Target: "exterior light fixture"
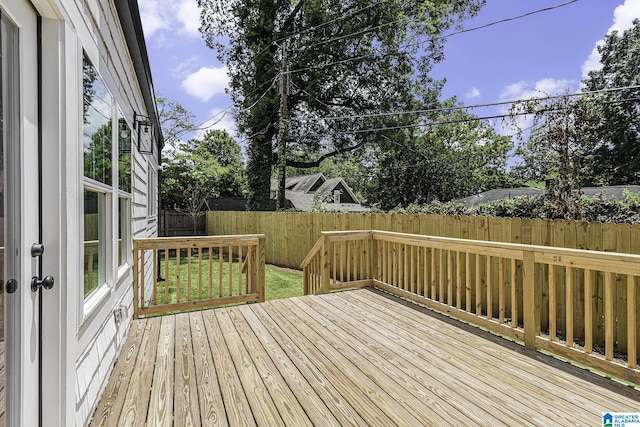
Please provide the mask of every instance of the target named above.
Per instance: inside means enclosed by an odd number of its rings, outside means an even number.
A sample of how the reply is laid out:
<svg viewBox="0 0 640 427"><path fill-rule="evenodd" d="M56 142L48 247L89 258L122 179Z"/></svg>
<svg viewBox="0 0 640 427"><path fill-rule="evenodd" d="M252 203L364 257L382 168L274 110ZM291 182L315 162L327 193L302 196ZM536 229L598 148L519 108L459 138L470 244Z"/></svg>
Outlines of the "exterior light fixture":
<svg viewBox="0 0 640 427"><path fill-rule="evenodd" d="M137 130L138 134L138 149L140 153L144 153L149 154L153 152L152 148L153 134L153 127L150 118L146 116L134 113L134 126Z"/></svg>

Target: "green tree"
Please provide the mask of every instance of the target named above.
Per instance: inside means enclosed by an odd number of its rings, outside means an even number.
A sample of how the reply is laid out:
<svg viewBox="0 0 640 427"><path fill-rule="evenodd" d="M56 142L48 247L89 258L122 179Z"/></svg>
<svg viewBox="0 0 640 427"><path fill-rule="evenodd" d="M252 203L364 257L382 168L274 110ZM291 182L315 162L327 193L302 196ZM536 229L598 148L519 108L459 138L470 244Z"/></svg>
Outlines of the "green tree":
<svg viewBox="0 0 640 427"><path fill-rule="evenodd" d="M586 160L593 149L594 142L590 132L597 107L592 101L585 97L575 98L567 95L562 96L541 98L515 104L511 107L512 123L517 126L520 118L523 114L530 114L534 120L530 129L519 129L518 135L521 143L516 152L522 159L522 163L514 167L514 174L523 180L547 181L546 195L555 207L554 218L580 218L580 189L589 176L586 166Z"/></svg>
<svg viewBox="0 0 640 427"><path fill-rule="evenodd" d="M616 88L631 88L590 95L589 98L597 107L591 120L592 126L590 132L595 140L596 145L589 163L594 183L607 185L640 184L640 101L640 88L640 20L635 19L632 27L621 34L615 31L605 37L603 44L598 46L601 59L602 68L591 72L583 82L586 91L591 91Z"/></svg>
<svg viewBox="0 0 640 427"><path fill-rule="evenodd" d="M187 211L194 215L201 211L205 204L207 199L213 197L221 197L241 196L245 187L244 168L239 145L224 131L213 130L208 132L200 139L193 139L178 146L176 150L169 150L163 160L163 175L162 198L165 209L171 209Z"/></svg>
<svg viewBox="0 0 640 427"><path fill-rule="evenodd" d="M371 202L377 202L378 206L385 210L412 205L420 205L436 201L448 201L494 188L509 186L509 178L505 171L508 154L512 146L510 138L497 134L490 123L479 121L472 115L460 110L435 113L430 121L437 123L423 130L406 130L403 135L396 134L394 139L387 138L378 154L378 165L375 171L374 184L369 187L370 192L366 198ZM453 99L445 105L451 105Z"/></svg>
<svg viewBox="0 0 640 427"><path fill-rule="evenodd" d="M175 149L184 136L196 130L194 122L195 116L190 112L180 103L174 100L170 100L161 95L160 93L156 92L156 102L158 110L159 119L164 139L165 145L169 149Z"/></svg>
<svg viewBox="0 0 640 427"><path fill-rule="evenodd" d="M443 59L443 33L479 11L485 0L433 1L388 0L384 1L355 0L348 2L340 0L228 0L198 0L202 11L201 31L208 45L218 51L218 57L230 70L230 92L236 107L235 113L240 133L248 138L248 158L249 204L251 209L267 209L272 168L280 155L280 162L296 168L317 167L323 159L379 142L382 134L393 134L394 130L366 131L414 123L420 119L417 115L395 116L376 115L401 110L413 110L430 106L437 100L443 83L432 78L429 74L434 64ZM275 145L281 123L286 125L287 153ZM284 115L287 122L280 122L281 99L279 93L288 93ZM309 153L320 153L321 157L309 159Z"/></svg>
<svg viewBox="0 0 640 427"><path fill-rule="evenodd" d="M110 119L108 122L98 128L91 136L91 140L88 146L84 150L84 176L90 178L108 185L112 184L112 160L111 156L112 150L112 123Z"/></svg>

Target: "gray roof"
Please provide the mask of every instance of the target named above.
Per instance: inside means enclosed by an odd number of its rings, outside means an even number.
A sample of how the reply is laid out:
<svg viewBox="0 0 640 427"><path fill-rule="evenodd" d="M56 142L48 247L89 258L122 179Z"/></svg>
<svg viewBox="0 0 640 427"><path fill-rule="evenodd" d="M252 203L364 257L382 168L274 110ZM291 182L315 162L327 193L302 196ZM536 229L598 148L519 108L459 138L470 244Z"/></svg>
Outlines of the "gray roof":
<svg viewBox="0 0 640 427"><path fill-rule="evenodd" d="M324 199L328 197L331 198L330 202L323 204L323 208L328 211L370 212L369 208L362 206L350 187L346 183L343 178L334 178L328 179L321 173L306 175L287 178L285 182L285 198L297 209L310 212L317 198ZM334 190L340 187L349 193L350 198L359 203L333 203L331 197ZM277 192L278 183L276 179L271 179L271 192ZM316 190L311 190L316 186Z"/></svg>
<svg viewBox="0 0 640 427"><path fill-rule="evenodd" d="M531 187L519 187L517 188L509 188L495 189L487 191L468 197L462 199L454 200L455 203L461 203L468 207L484 203L487 203L499 200L511 199L522 196L535 196L544 194L544 190Z"/></svg>
<svg viewBox="0 0 640 427"><path fill-rule="evenodd" d="M461 199L454 200L455 203L461 203L468 207L500 200L512 199L521 196L535 196L544 194L544 190L531 187L520 187L518 188L512 188L494 189ZM590 198L602 197L606 199L623 201L626 200L625 189L631 193L636 194L640 194L640 185L622 185L619 186L583 187L581 190L584 196Z"/></svg>

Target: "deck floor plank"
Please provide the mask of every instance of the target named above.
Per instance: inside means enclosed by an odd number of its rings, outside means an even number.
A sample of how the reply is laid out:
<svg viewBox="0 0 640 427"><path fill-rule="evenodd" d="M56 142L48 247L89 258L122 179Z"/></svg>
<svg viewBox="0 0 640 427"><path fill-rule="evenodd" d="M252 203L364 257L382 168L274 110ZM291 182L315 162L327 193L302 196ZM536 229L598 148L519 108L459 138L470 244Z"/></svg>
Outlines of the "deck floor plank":
<svg viewBox="0 0 640 427"><path fill-rule="evenodd" d="M153 362L155 360L160 333L161 318L152 318L147 320L144 332L136 360L134 369L130 378L121 414L117 423L113 424L115 426L143 426L145 425L149 403L154 370L155 366Z"/></svg>
<svg viewBox="0 0 640 427"><path fill-rule="evenodd" d="M467 396L468 400L479 407L489 411L511 425L517 424L540 425L551 425L554 421L538 411L533 409L513 397L514 391L509 385L495 381L495 376L486 374L490 367L486 361L468 354L464 342L442 341L441 337L433 336L427 341L420 336L407 334L401 327L407 323L407 318L395 321L390 317L388 312L378 313L382 320L376 315L371 315L364 311L359 314L357 306L346 304L345 309L354 311L354 316L362 321L371 323L372 329L390 339L395 339L396 345L403 347L417 356L429 373L435 376L445 373L451 381L450 389L460 396ZM442 350L443 346L450 351L452 347L457 349L455 358L451 358L447 351ZM512 395L508 402L503 402L498 396ZM408 313L402 312L397 316L404 316ZM441 380L447 380L440 376ZM428 346L422 345L427 342ZM418 326L413 322L414 327Z"/></svg>
<svg viewBox="0 0 640 427"><path fill-rule="evenodd" d="M600 425L602 412L637 412L640 407L640 387L629 387L541 354L378 290L361 289L324 295L308 296L134 321L92 421L92 426L192 426L313 425L317 426L530 425Z"/></svg>
<svg viewBox="0 0 640 427"><path fill-rule="evenodd" d="M322 300L304 301L310 308L314 309L345 329L346 334L361 342L369 350L376 353L384 360L395 365L400 371L408 374L420 391L415 394L419 396L427 391L433 396L423 397L430 402L430 407L442 414L446 414L451 418L446 421L456 420L464 425L504 425L505 422L493 415L500 413L500 408L492 408L488 402L479 407L473 402L477 391L468 384L463 383L453 377L445 370L433 369L433 365L424 366L420 363L415 363L424 360L416 357L416 353L410 350L397 352L388 351L398 343L375 330L368 329L363 333L362 322L348 319L341 315L341 307L330 305L322 306ZM458 399L458 395L450 391L464 389L469 398L464 400Z"/></svg>
<svg viewBox="0 0 640 427"><path fill-rule="evenodd" d="M174 397L175 401L174 416L176 420L182 420L182 425L189 427L197 426L201 425L200 412L198 400L198 383L196 375L194 356L195 355L188 314L183 313L176 315L175 354L175 388Z"/></svg>
<svg viewBox="0 0 640 427"><path fill-rule="evenodd" d="M479 358L488 362L502 375L506 373L523 381L523 387L529 384L535 387L534 393L549 393L549 399L556 402L564 400L568 411L578 408L587 407L592 410L592 415L613 410L611 406L618 408L628 408L629 398L638 399L637 390L630 390L626 387L619 387L608 379L599 377L587 371L574 369L564 370L569 367L565 363L539 353L530 351L516 344L509 345L505 342L500 345L487 345L486 333L482 337L475 328L469 327L472 332L456 327L451 329L446 322L429 323L419 322L425 316L415 309L408 311L400 309L396 300L385 297L376 292L357 292L345 296L346 301L353 298L370 300L370 311L379 312L381 305L389 310L385 313L402 313L394 315L397 320L407 316L413 321L418 321L411 330L413 339L418 336L430 342L433 336L457 343L454 345L468 347L474 358ZM616 389L617 393L593 393L593 384ZM540 360L558 369L541 369ZM407 302L406 307L416 308L415 304ZM513 363L503 363L507 361L518 361L517 366ZM525 356L515 358L515 354ZM477 352L473 349L483 349ZM584 412L578 409L577 413ZM558 408L563 406L559 403Z"/></svg>
<svg viewBox="0 0 640 427"><path fill-rule="evenodd" d="M92 421L94 425L105 426L116 426L118 423L125 399L128 385L133 374L135 364L140 347L142 343L142 337L145 331L146 323L146 319L142 319L134 323L131 327L115 366L113 370Z"/></svg>
<svg viewBox="0 0 640 427"><path fill-rule="evenodd" d="M310 415L302 406L293 392L284 379L282 375L273 362L266 351L252 331L239 310L221 310L228 317L236 329L238 336L252 359L258 373L262 378L267 389L277 408L280 413L282 419L286 425L297 426L313 426Z"/></svg>
<svg viewBox="0 0 640 427"><path fill-rule="evenodd" d="M313 394L305 388L307 383L321 400L316 401L316 406L325 406L337 421L338 425L347 426L351 425L361 427L370 425L362 418L326 377L322 374L308 357L283 330L279 327L277 323L263 311L254 306L246 306L239 309L244 312L246 320L251 322L252 328L260 338L264 346L269 349L269 354L276 358L283 367L289 371L298 370L304 378L296 381L304 387L304 393L313 399ZM315 425L337 425L322 422Z"/></svg>
<svg viewBox="0 0 640 427"><path fill-rule="evenodd" d="M304 321L289 323L288 331L295 334L300 338L307 337L307 342L312 343L321 355L316 361L317 365L322 365L325 370L332 370L331 374L337 377L341 377L352 382L348 391L353 394L354 390L359 394L355 398L359 400L367 397L371 403L380 409L397 425L416 425L421 423L419 418L411 408L401 403L409 396L403 394L399 396L395 393L401 391L394 387L386 391L383 383L391 381L386 375L380 372L367 359L353 353L349 358L339 351L339 346L329 341L330 337L317 329L308 328ZM295 318L303 320L299 312L290 300L279 300L264 305L273 311L278 310L278 317L281 322L285 321L288 313L295 314Z"/></svg>
<svg viewBox="0 0 640 427"><path fill-rule="evenodd" d="M194 379L196 383L201 424L203 426L224 426L228 425L224 402L216 367L213 357L218 354L213 351L210 346L205 327L202 313L198 312L188 313L193 347L195 376ZM233 399L236 390L233 388L228 391ZM230 382L228 387L233 387L236 383ZM241 396L238 405L242 404L243 395Z"/></svg>
<svg viewBox="0 0 640 427"><path fill-rule="evenodd" d="M171 427L173 423L175 372L175 316L163 316L161 322L160 332L155 361L155 366L152 384L148 414L147 419L147 426L166 427Z"/></svg>
<svg viewBox="0 0 640 427"><path fill-rule="evenodd" d="M224 309L214 311L216 316L220 329L225 340L251 408L255 419L258 425L285 425L273 400L267 389L262 377L230 319L225 314Z"/></svg>
<svg viewBox="0 0 640 427"><path fill-rule="evenodd" d="M309 306L303 307L304 304L297 299L291 299L294 305L288 308L293 312L298 314L307 326L328 342L333 347L339 350L342 356L361 368L371 380L383 388L393 384L394 393L390 396L421 422L431 421L440 425L445 425L453 420L465 424L463 419L458 417L459 413L451 411L452 419L445 415L450 412L445 410L445 403L438 397L429 392L427 388L415 381L410 373L404 372L390 360L378 354L363 346L357 336L350 336L342 327L340 320L335 318L326 318L319 311L315 316L306 317L313 309ZM361 327L362 336L370 335L370 330Z"/></svg>
<svg viewBox="0 0 640 427"><path fill-rule="evenodd" d="M229 426L252 426L256 425L256 421L254 417L245 392L230 353L215 315L215 310L203 312L202 317L203 322L209 342L208 346L212 354L220 387Z"/></svg>

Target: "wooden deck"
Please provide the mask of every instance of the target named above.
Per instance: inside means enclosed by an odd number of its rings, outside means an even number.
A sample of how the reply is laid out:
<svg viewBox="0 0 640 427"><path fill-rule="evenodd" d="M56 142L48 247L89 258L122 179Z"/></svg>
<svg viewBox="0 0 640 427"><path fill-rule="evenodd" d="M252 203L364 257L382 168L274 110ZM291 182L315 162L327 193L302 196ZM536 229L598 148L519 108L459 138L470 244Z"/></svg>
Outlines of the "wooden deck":
<svg viewBox="0 0 640 427"><path fill-rule="evenodd" d="M135 320L92 422L93 426L145 425L149 426L260 425L321 426L338 425L416 426L479 425L601 425L602 412L631 412L640 409L640 391L574 367L378 291L364 289L146 319Z"/></svg>

